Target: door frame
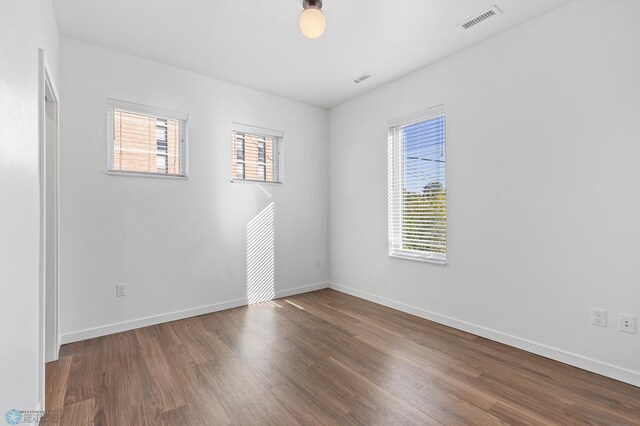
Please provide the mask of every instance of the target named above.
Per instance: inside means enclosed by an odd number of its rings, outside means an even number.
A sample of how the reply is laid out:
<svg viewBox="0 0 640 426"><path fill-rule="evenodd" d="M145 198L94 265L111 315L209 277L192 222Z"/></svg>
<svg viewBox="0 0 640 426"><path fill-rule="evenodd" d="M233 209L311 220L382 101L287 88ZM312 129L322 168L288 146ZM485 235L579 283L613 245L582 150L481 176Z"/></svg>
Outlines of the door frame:
<svg viewBox="0 0 640 426"><path fill-rule="evenodd" d="M39 49L39 76L38 109L39 126L38 133L39 177L40 207L40 236L39 259L40 278L39 299L40 327L39 340L40 344L39 365L39 400L42 410L45 406L45 362L58 360L60 346L58 317L59 317L58 301L59 287L59 161L59 99L58 92L52 77L51 68L43 49ZM47 257L47 196L47 163L47 143L53 143L54 185L54 205L55 217L53 235L54 242L53 251L53 263L55 271L53 278L53 297L47 297L47 264L49 264ZM50 136L53 141L48 141L47 130L47 102L53 102L54 106L53 114L54 131ZM47 348L47 321L48 317L53 323L50 331L53 335ZM54 314L49 315L52 309Z"/></svg>

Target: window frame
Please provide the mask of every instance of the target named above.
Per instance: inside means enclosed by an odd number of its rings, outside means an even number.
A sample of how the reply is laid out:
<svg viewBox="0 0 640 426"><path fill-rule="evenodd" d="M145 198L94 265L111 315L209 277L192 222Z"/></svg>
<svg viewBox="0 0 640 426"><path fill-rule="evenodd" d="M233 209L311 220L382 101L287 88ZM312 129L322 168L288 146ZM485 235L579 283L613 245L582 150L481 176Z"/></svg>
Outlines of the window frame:
<svg viewBox="0 0 640 426"><path fill-rule="evenodd" d="M263 138L265 158L266 156L266 145L264 138L273 138L273 155L274 159L273 176L280 178L276 181L267 181L266 178L268 172L266 168L266 161L255 163L259 166L264 167L264 180L245 179L238 178L234 170L232 170L230 183L262 184L282 186L284 183L284 132L277 130L232 122L231 135L241 133ZM243 149L245 157L241 163L246 164L246 143L243 139ZM232 136L231 152L233 160L234 147L235 141ZM236 164L239 161L236 157ZM246 167L244 175L246 177Z"/></svg>
<svg viewBox="0 0 640 426"><path fill-rule="evenodd" d="M189 162L188 157L188 114L182 112L155 107L111 98L107 98L107 175L122 176L146 177L176 179L188 179ZM115 124L114 115L114 110L117 110L154 117L158 120L173 120L179 122L180 134L179 148L180 150L180 174L155 173L151 172L142 172L130 170L118 170L114 169L115 160L114 155Z"/></svg>
<svg viewBox="0 0 640 426"><path fill-rule="evenodd" d="M396 129L402 129L409 126L441 117L445 117L444 150L447 151L448 139L448 127L446 121L445 105L443 104L394 119L388 121L388 256L394 258L417 261L442 265L447 265L449 260L448 245L448 219L449 215L448 202L448 184L445 199L445 212L447 223L444 243L445 247L445 253L402 249L403 240L401 230L398 238L396 230L398 226L402 229L402 217L395 221L394 211L401 211L401 207L395 205L402 202L398 191L402 191L403 169L404 165L402 159L404 158L403 145L397 140ZM447 181L448 165L445 156L445 182Z"/></svg>

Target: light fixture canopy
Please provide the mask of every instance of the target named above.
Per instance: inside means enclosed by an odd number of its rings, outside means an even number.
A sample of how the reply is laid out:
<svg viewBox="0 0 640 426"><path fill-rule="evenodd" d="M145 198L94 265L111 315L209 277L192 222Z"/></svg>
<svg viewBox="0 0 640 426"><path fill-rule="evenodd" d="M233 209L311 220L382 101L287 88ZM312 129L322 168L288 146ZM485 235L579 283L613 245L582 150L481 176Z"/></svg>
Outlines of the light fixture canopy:
<svg viewBox="0 0 640 426"><path fill-rule="evenodd" d="M322 0L303 0L303 5L304 9L299 18L299 27L304 36L310 39L315 39L319 37L324 33L326 26L326 19L321 9L322 7Z"/></svg>

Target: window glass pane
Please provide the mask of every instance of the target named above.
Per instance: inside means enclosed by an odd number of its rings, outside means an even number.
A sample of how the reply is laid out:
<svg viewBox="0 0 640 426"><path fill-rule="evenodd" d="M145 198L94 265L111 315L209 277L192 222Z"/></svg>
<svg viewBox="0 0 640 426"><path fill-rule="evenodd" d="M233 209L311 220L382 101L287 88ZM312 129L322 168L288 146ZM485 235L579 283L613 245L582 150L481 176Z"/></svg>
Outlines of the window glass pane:
<svg viewBox="0 0 640 426"><path fill-rule="evenodd" d="M404 127L403 132L403 161L404 167L402 204L403 224L402 231L403 249L441 253L446 253L446 202L444 117L439 117L434 119Z"/></svg>
<svg viewBox="0 0 640 426"><path fill-rule="evenodd" d="M238 139L237 142L237 157L235 157L239 160L244 160L244 140L242 139Z"/></svg>
<svg viewBox="0 0 640 426"><path fill-rule="evenodd" d="M393 128L390 152L391 191L390 196L390 252L421 253L432 255L443 261L446 254L446 231L447 227L446 206L446 183L445 116L441 115L406 125Z"/></svg>
<svg viewBox="0 0 640 426"><path fill-rule="evenodd" d="M144 114L121 110L114 108L112 112L113 149L109 154L113 156L110 162L111 171L175 175L184 175L181 161L183 145L181 141L182 124L180 120L164 119Z"/></svg>
<svg viewBox="0 0 640 426"><path fill-rule="evenodd" d="M254 181L279 182L280 172L279 156L281 139L272 137L247 133L234 132L232 134L232 169L235 170L233 178ZM238 164L242 162L243 174L239 173Z"/></svg>
<svg viewBox="0 0 640 426"><path fill-rule="evenodd" d="M157 173L167 173L168 169L168 139L167 120L158 119L156 122L156 130L157 152Z"/></svg>

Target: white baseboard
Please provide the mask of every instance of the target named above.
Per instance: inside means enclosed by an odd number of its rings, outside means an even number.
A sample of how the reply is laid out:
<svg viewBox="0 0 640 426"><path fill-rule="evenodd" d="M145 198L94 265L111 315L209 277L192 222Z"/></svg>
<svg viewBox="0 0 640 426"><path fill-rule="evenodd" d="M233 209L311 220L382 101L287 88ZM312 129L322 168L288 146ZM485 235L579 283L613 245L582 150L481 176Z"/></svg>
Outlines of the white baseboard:
<svg viewBox="0 0 640 426"><path fill-rule="evenodd" d="M162 314L131 320L95 327L63 334L60 336L61 344L65 344L107 335L130 330L191 317L219 311L246 305L248 299L244 298L208 305Z"/></svg>
<svg viewBox="0 0 640 426"><path fill-rule="evenodd" d="M90 328L72 332L61 334L59 338L61 345L130 330L191 317L215 312L242 306L246 306L248 302L247 298L243 298L192 308L131 320ZM276 298L286 297L311 291L328 288L329 284L325 282L298 287L291 289L286 289L274 292Z"/></svg>
<svg viewBox="0 0 640 426"><path fill-rule="evenodd" d="M322 282L324 283L319 283L298 287L296 288L280 290L275 292L275 298L281 298L309 292L329 288L329 282Z"/></svg>
<svg viewBox="0 0 640 426"><path fill-rule="evenodd" d="M640 386L640 372L636 372L555 348L490 329L477 325L442 315L409 305L378 296L356 289L330 282L329 288L410 314L482 337L570 365L617 380L636 386Z"/></svg>

